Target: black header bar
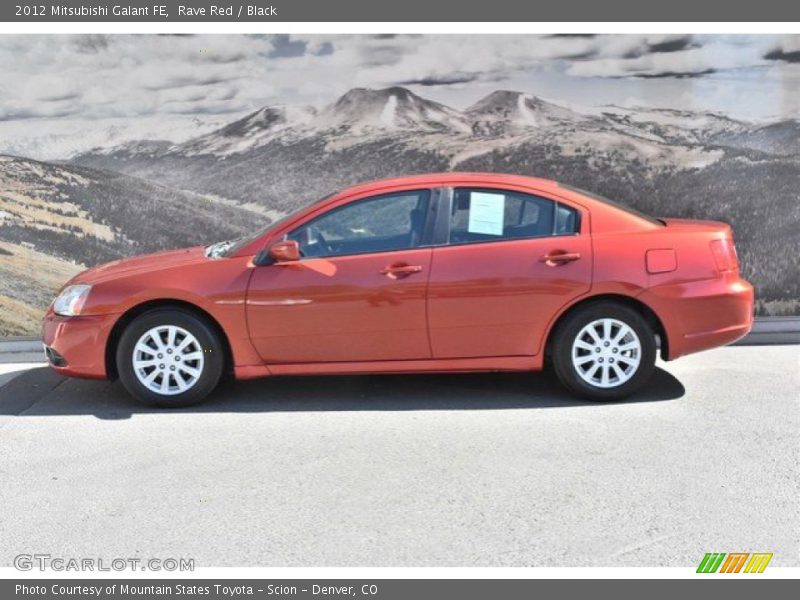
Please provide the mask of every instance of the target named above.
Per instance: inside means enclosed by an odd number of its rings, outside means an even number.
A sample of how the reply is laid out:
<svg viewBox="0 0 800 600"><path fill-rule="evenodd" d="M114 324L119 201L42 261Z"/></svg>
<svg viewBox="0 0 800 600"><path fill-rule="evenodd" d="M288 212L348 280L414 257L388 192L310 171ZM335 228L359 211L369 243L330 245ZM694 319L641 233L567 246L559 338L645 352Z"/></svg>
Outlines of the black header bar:
<svg viewBox="0 0 800 600"><path fill-rule="evenodd" d="M712 576L689 579L638 580L557 580L547 579L483 580L388 579L274 580L253 579L237 580L173 579L29 579L0 581L2 598L22 600L177 600L201 598L205 600L386 600L437 600L456 597L461 600L510 599L534 599L560 597L588 598L598 596L626 599L671 600L678 598L702 598L720 596L730 600L758 597L790 598L795 581L782 579L763 579L756 581L745 576L730 578L716 576L717 580L711 583Z"/></svg>
<svg viewBox="0 0 800 600"><path fill-rule="evenodd" d="M296 22L720 22L800 22L800 4L783 0L761 0L757 3L734 0L719 2L691 0L671 0L667 2L644 2L640 0L560 0L556 2L539 0L405 0L401 1L355 0L126 0L117 1L93 0L13 0L0 3L0 22Z"/></svg>

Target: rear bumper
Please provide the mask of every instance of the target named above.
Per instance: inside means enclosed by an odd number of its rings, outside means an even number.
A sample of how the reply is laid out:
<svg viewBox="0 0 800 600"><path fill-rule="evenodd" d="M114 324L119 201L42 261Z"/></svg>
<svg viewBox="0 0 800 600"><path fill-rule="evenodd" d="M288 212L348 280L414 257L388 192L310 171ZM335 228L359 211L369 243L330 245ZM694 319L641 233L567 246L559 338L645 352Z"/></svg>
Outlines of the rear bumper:
<svg viewBox="0 0 800 600"><path fill-rule="evenodd" d="M110 315L63 317L48 311L42 323L42 338L45 348L45 353L51 367L58 372L67 376L101 379L107 378L105 354L107 343L117 315Z"/></svg>
<svg viewBox="0 0 800 600"><path fill-rule="evenodd" d="M748 282L735 275L727 275L718 279L661 285L648 289L639 298L651 307L661 319L667 338L667 358L671 360L681 356L729 344L745 336L752 329L754 309L754 290Z"/></svg>

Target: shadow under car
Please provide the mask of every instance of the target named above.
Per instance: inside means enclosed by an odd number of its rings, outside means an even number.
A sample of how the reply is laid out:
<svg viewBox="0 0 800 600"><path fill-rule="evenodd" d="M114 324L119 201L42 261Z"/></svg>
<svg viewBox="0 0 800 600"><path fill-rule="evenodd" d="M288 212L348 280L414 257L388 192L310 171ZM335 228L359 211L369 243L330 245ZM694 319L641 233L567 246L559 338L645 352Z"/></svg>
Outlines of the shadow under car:
<svg viewBox="0 0 800 600"><path fill-rule="evenodd" d="M47 367L40 367L22 373L0 389L0 415L33 416L74 415L92 415L104 419L128 418L134 414L187 412L192 413L226 412L231 413L323 411L425 411L534 409L585 406L597 406L597 402L589 401L570 395L549 372L533 373L413 374L392 375L286 376L244 381L225 379L207 401L195 406L179 409L164 409L139 404L127 394L119 382L72 379L63 378ZM627 404L674 400L683 396L686 390L679 380L663 369L657 367L653 376L643 390L626 400L604 404Z"/></svg>

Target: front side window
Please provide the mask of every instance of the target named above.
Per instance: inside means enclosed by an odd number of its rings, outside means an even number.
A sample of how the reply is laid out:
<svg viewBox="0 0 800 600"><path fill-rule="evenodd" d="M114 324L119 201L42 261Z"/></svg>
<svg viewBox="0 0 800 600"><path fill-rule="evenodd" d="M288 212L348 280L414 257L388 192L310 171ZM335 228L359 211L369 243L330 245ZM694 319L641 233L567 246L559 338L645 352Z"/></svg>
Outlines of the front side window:
<svg viewBox="0 0 800 600"><path fill-rule="evenodd" d="M548 199L528 194L503 190L459 188L454 191L451 213L449 243L455 244L573 234L578 231L578 214L576 210Z"/></svg>
<svg viewBox="0 0 800 600"><path fill-rule="evenodd" d="M416 190L383 195L358 201L331 210L296 229L287 235L287 239L298 240L303 257L326 257L407 249L419 246L422 242L423 230L430 200L430 190Z"/></svg>

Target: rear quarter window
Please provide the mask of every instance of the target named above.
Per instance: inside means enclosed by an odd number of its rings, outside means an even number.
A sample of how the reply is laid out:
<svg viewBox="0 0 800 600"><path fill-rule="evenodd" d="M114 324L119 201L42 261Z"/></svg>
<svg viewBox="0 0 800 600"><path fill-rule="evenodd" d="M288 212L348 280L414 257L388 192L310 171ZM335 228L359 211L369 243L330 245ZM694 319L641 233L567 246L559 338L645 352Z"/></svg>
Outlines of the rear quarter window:
<svg viewBox="0 0 800 600"><path fill-rule="evenodd" d="M574 234L579 231L579 212L575 209L544 197L507 190L475 188L458 188L454 190L450 219L450 232L449 243L454 244L532 238Z"/></svg>

